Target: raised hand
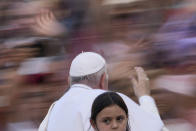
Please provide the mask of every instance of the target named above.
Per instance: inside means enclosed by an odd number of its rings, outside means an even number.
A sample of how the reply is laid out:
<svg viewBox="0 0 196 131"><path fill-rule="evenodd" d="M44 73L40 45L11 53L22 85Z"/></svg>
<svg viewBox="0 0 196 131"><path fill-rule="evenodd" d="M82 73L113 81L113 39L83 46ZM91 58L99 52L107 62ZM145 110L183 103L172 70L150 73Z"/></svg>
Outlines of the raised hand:
<svg viewBox="0 0 196 131"><path fill-rule="evenodd" d="M37 33L41 35L52 36L58 36L62 34L66 31L65 27L60 23L57 20L52 11L48 10L49 9L45 9L41 11L40 15L37 16L35 20L35 25L33 26L33 30Z"/></svg>
<svg viewBox="0 0 196 131"><path fill-rule="evenodd" d="M133 76L131 76L131 80L133 85L135 95L139 98L140 97L146 95L150 95L150 84L149 79L146 74L142 67L135 67L136 75L137 73L137 78L136 78Z"/></svg>

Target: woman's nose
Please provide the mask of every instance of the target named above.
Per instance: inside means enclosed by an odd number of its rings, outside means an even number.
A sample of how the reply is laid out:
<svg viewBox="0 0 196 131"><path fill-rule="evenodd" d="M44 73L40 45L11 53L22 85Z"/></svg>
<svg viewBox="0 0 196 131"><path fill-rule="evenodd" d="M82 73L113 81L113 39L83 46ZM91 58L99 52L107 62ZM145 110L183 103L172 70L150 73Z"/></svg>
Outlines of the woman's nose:
<svg viewBox="0 0 196 131"><path fill-rule="evenodd" d="M114 120L112 123L112 129L114 129L118 128L118 124L117 121Z"/></svg>

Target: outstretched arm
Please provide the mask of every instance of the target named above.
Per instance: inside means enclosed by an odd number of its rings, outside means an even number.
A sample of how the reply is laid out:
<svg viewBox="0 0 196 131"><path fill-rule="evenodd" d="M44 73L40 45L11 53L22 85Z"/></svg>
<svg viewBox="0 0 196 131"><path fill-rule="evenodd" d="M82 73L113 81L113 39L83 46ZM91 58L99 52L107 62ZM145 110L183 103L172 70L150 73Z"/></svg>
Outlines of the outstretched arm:
<svg viewBox="0 0 196 131"><path fill-rule="evenodd" d="M144 68L139 67L135 67L136 75L137 73L137 78L136 78L132 76L131 79L133 84L134 92L138 99L139 99L140 107L144 109L146 111L150 113L156 114L156 115L160 117L160 115L158 109L154 100L150 95L150 84L149 79L146 74L144 70L142 69ZM168 131L168 129L164 126L162 129L162 131Z"/></svg>
<svg viewBox="0 0 196 131"><path fill-rule="evenodd" d="M135 67L136 75L138 76L134 77L132 76L131 78L133 86L134 92L138 99L141 107L146 111L154 113L158 115L159 115L159 113L156 105L154 100L150 95L150 84L149 79L146 74L144 70L142 69L144 68L139 67Z"/></svg>

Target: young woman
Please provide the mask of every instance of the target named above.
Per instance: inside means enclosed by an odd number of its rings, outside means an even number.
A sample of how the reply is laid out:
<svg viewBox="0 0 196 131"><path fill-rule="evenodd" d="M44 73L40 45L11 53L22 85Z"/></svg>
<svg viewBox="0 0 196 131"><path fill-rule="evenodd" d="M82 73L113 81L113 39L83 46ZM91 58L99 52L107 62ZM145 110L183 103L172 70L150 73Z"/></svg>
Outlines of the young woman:
<svg viewBox="0 0 196 131"><path fill-rule="evenodd" d="M105 92L97 97L94 101L91 111L91 116L90 121L92 126L95 130L96 131L128 131L130 130L128 120L128 109L122 98L117 93L113 92Z"/></svg>

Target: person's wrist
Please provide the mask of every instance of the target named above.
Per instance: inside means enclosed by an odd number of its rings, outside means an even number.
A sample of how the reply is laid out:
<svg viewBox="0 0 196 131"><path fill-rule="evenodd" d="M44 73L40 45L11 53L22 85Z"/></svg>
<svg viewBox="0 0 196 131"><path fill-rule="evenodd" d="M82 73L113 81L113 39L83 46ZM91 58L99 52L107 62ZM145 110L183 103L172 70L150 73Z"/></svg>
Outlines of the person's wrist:
<svg viewBox="0 0 196 131"><path fill-rule="evenodd" d="M150 101L154 103L154 99L149 95L144 95L142 96L141 96L138 98L139 100L140 105L142 103L146 103L147 100L149 102Z"/></svg>
<svg viewBox="0 0 196 131"><path fill-rule="evenodd" d="M150 95L146 94L144 95L142 95L137 98L148 97L152 97Z"/></svg>
<svg viewBox="0 0 196 131"><path fill-rule="evenodd" d="M142 93L137 95L138 99L143 96L150 96L150 92L148 93Z"/></svg>

